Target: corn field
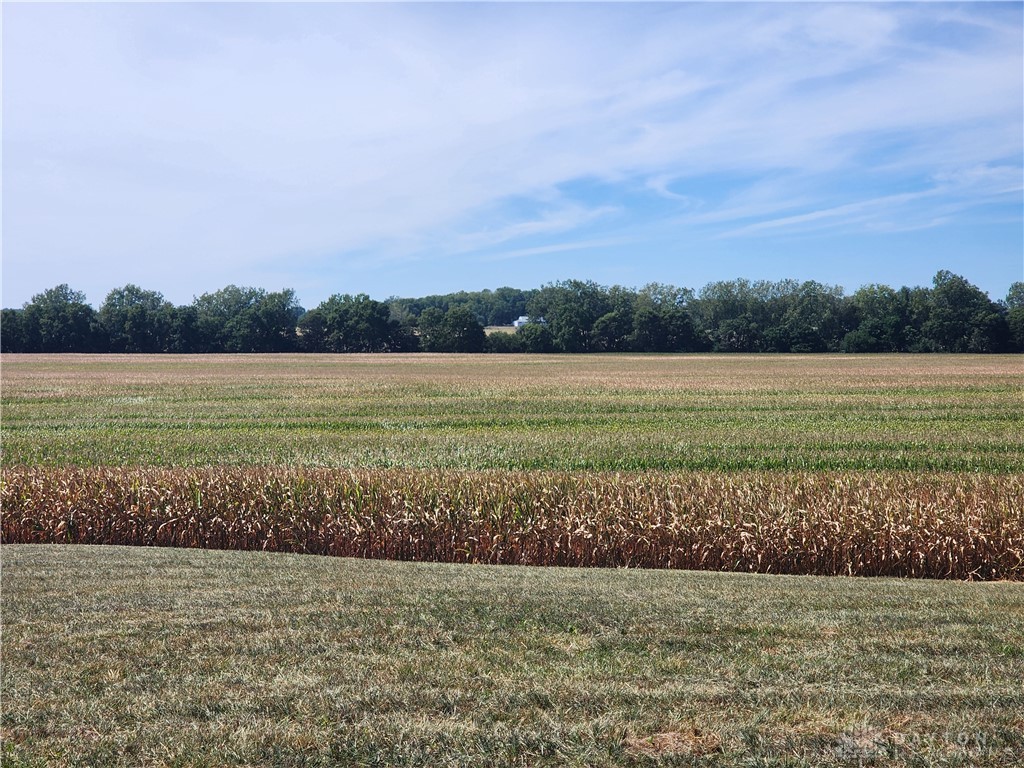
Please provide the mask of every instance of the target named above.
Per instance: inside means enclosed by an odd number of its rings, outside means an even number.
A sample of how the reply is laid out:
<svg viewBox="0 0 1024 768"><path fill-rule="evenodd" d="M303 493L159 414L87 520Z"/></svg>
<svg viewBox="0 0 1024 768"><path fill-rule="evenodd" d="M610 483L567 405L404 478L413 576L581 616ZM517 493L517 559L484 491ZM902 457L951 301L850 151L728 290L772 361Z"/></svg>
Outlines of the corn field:
<svg viewBox="0 0 1024 768"><path fill-rule="evenodd" d="M1024 476L923 473L580 473L496 471L239 468L58 468L14 466L2 472L2 542L7 543L80 543L277 551L353 557L446 562L564 566L668 568L795 574L883 576L991 580L1024 580Z"/></svg>

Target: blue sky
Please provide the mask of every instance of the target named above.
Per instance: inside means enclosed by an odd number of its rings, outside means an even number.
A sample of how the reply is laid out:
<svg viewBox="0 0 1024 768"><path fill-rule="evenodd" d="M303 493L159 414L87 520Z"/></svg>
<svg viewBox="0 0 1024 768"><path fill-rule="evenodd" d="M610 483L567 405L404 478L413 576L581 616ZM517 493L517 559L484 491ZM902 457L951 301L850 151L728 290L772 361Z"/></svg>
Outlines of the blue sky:
<svg viewBox="0 0 1024 768"><path fill-rule="evenodd" d="M527 288L570 277L635 287L653 281L697 288L719 279L814 279L854 290L862 284L926 285L940 268L962 274L998 299L1024 274L1024 100L1022 3L408 4L37 4L3 3L3 306L19 306L40 291L66 281L98 306L110 289L134 282L180 304L229 284L295 289L307 308L335 293L368 293L375 298L513 286Z"/></svg>

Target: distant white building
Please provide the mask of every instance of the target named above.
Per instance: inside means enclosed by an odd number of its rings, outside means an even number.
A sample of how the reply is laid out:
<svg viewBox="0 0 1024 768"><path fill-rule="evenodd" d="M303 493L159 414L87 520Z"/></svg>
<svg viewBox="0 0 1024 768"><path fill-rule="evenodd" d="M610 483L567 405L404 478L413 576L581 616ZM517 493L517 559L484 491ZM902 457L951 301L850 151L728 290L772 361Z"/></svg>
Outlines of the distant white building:
<svg viewBox="0 0 1024 768"><path fill-rule="evenodd" d="M546 321L544 317L534 318L524 315L513 322L513 327L518 329L525 325L533 323L535 324L546 325Z"/></svg>

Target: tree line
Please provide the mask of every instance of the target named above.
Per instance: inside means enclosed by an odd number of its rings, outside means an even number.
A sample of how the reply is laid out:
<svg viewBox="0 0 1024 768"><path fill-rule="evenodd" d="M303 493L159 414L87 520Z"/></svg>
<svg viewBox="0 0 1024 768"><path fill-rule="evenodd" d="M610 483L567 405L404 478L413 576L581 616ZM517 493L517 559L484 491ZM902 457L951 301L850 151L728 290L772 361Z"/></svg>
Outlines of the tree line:
<svg viewBox="0 0 1024 768"><path fill-rule="evenodd" d="M695 290L656 283L635 289L570 279L530 290L509 288L377 301L366 295L335 294L311 310L304 309L290 288L276 292L234 285L200 296L188 305L173 305L158 292L129 285L111 291L97 311L87 303L84 295L64 283L35 296L20 309L3 309L0 319L0 350L7 352L80 353L442 352L1024 352L1024 282L1014 282L1004 300L996 301L961 276L940 270L931 287L895 288L872 283L847 296L841 287L810 281L719 281ZM509 326L520 316L530 319L514 332L485 333L485 326Z"/></svg>

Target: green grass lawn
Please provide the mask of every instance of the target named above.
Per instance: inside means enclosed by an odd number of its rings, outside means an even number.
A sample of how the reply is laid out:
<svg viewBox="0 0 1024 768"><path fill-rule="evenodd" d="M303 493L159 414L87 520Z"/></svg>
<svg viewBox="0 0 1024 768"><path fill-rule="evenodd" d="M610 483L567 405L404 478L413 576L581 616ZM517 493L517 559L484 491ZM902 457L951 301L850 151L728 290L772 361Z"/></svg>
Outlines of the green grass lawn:
<svg viewBox="0 0 1024 768"><path fill-rule="evenodd" d="M1024 747L1024 588L1017 584L771 576L656 571L551 569L380 562L276 554L135 548L7 545L2 548L3 629L2 662L4 765L295 766L359 765L418 766L812 766L829 765L1018 766Z"/></svg>

